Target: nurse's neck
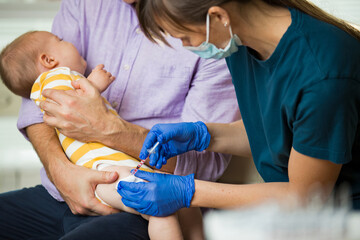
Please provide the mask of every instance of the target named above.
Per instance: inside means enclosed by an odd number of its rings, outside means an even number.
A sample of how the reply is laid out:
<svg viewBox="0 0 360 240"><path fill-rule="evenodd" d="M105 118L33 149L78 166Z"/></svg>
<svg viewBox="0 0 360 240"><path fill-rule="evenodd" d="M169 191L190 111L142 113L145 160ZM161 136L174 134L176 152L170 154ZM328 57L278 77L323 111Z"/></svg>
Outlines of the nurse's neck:
<svg viewBox="0 0 360 240"><path fill-rule="evenodd" d="M234 2L230 2L224 5L224 9L228 11L230 18L233 33L238 35L244 45L249 47L256 51L260 60L265 60L269 58L275 50L281 39L291 24L291 16L290 12L287 8L269 5L261 1L252 1L246 4L241 4Z"/></svg>

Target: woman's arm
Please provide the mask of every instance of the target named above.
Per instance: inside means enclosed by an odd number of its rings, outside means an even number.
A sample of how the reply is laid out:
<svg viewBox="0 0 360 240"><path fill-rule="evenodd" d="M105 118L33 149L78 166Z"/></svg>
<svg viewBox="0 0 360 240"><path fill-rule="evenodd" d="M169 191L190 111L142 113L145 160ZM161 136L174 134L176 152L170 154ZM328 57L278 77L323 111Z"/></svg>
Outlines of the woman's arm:
<svg viewBox="0 0 360 240"><path fill-rule="evenodd" d="M122 198L124 204L144 214L156 216L166 216L175 212L184 207L194 206L217 208L228 208L253 204L272 199L279 200L283 200L290 196L298 196L299 200L306 201L313 191L320 189L325 198L329 196L339 175L342 165L335 164L330 161L312 158L299 153L292 148L289 164L289 183L283 182L266 183L247 185L237 185L223 184L194 180L193 175L183 176L179 176L149 173L141 171L136 172L136 176L144 179L148 181L147 183L136 183L120 182L118 186L118 191Z"/></svg>
<svg viewBox="0 0 360 240"><path fill-rule="evenodd" d="M339 175L342 165L333 163L329 161L314 158L306 156L292 149L289 161L289 182L280 182L240 185L213 183L203 181L195 180L195 193L190 206L196 206L218 208L226 208L239 206L259 203L270 199L281 200L287 197L294 195L298 196L302 200L306 200L309 195L311 196L312 191L321 190L324 197L327 198L331 192Z"/></svg>
<svg viewBox="0 0 360 240"><path fill-rule="evenodd" d="M152 127L145 140L140 153L140 158L145 159L148 155L147 149L151 148L157 141L160 142L157 153L150 155L150 164L159 168L171 158L180 154L194 150L201 153L205 149L211 152L215 152L250 157L251 153L250 147L246 132L242 120L239 121L227 124L217 123L210 123L205 125L203 122L189 122L166 124L157 124Z"/></svg>
<svg viewBox="0 0 360 240"><path fill-rule="evenodd" d="M227 124L215 123L207 123L206 125L211 136L210 144L207 150L217 152L247 157L251 157L251 151L250 146L245 128L243 123L243 119L235 122Z"/></svg>

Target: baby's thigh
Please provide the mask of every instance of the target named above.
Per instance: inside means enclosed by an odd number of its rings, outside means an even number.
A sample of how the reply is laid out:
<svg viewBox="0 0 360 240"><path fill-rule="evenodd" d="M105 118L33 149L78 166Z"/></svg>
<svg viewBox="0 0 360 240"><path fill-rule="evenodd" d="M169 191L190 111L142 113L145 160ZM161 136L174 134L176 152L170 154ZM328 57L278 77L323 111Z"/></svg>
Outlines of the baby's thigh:
<svg viewBox="0 0 360 240"><path fill-rule="evenodd" d="M112 207L117 209L131 213L138 214L135 210L124 205L121 200L121 196L118 194L117 189L118 180L110 184L98 184L96 188L96 194L106 203ZM109 166L104 168L103 167L102 171L109 171L113 172L114 171L118 172L119 176L119 178L117 179L122 179L128 177L132 168L131 167L117 166Z"/></svg>

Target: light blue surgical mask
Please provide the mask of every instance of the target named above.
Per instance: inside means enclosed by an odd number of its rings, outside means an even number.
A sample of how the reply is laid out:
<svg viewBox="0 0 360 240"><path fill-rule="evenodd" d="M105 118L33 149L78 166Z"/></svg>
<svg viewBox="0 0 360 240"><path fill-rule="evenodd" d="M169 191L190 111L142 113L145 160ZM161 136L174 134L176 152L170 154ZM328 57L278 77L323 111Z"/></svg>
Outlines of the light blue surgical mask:
<svg viewBox="0 0 360 240"><path fill-rule="evenodd" d="M185 48L191 51L196 54L202 58L204 58L209 59L207 58L220 59L225 58L238 51L238 46L242 45L241 41L237 35L232 33L232 30L230 25L229 27L230 35L231 37L228 44L227 45L224 49L220 49L215 46L214 44L210 43L209 44L210 26L210 18L209 14L207 14L206 23L206 41L197 47L185 46Z"/></svg>

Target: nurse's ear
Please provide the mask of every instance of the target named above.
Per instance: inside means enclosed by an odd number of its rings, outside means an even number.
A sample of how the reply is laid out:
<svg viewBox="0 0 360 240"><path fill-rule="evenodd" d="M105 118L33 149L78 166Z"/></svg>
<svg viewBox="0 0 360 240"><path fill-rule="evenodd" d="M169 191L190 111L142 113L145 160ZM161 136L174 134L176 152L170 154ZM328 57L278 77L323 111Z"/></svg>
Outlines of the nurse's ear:
<svg viewBox="0 0 360 240"><path fill-rule="evenodd" d="M58 66L59 62L52 56L49 55L45 53L41 53L43 54L40 54L38 61L40 63L41 67L47 69L47 70L52 69Z"/></svg>
<svg viewBox="0 0 360 240"><path fill-rule="evenodd" d="M212 6L208 11L208 13L211 19L212 24L217 25L221 25L225 27L226 28L231 25L230 21L230 17L228 13L224 8L217 6Z"/></svg>

